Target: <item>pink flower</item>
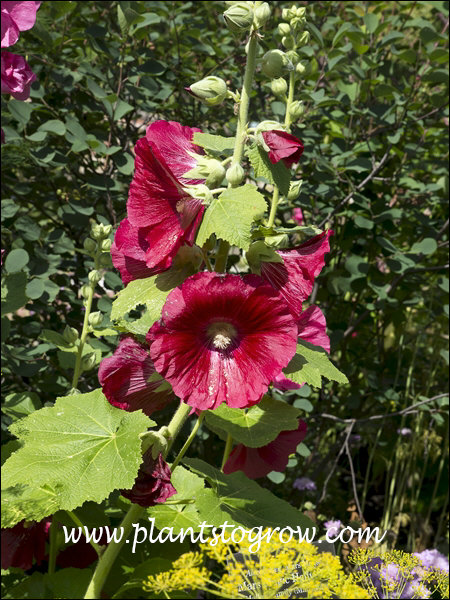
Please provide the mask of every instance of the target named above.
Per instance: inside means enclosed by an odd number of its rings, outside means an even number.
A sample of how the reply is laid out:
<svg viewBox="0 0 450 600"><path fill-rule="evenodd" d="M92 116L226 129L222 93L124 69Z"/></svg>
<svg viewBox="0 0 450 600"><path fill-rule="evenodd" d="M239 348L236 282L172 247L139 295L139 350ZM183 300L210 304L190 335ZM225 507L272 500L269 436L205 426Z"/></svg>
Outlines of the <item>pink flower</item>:
<svg viewBox="0 0 450 600"><path fill-rule="evenodd" d="M139 139L136 145L135 174L131 184L127 206L129 223L134 227L142 230L139 234L139 245L148 268L162 270L168 269L180 246L184 243L192 245L205 208L200 200L193 198L183 189L182 185L199 183L200 180L185 179L182 175L196 166L196 160L188 152L203 154L202 149L192 143L193 133L199 129L185 127L175 122L156 121L147 128L146 138Z"/></svg>
<svg viewBox="0 0 450 600"><path fill-rule="evenodd" d="M148 228L137 228L132 226L128 219L124 219L120 224L116 232L113 243L111 247L111 255L113 264L119 271L123 282L126 286L132 280L149 277L165 270L164 268L156 268L150 269L146 264L146 253L149 249L149 244L146 238L148 232Z"/></svg>
<svg viewBox="0 0 450 600"><path fill-rule="evenodd" d="M9 47L16 43L19 37L20 31L30 30L34 25L36 20L36 13L41 3L40 1L1 1L1 48Z"/></svg>
<svg viewBox="0 0 450 600"><path fill-rule="evenodd" d="M121 494L132 502L144 507L148 507L153 506L159 503L164 503L168 498L177 493L170 481L171 477L171 472L169 467L162 457L161 452L156 460L152 458L151 448L144 456L143 462L139 469L137 477L131 490L121 490Z"/></svg>
<svg viewBox="0 0 450 600"><path fill-rule="evenodd" d="M16 100L25 100L29 97L31 84L36 79L36 75L32 72L26 60L21 56L5 51L1 51L1 93L6 93L11 94Z"/></svg>
<svg viewBox="0 0 450 600"><path fill-rule="evenodd" d="M325 254L330 251L329 238L333 231L328 230L291 250L276 250L283 259L283 263L261 262L261 276L280 292L287 303L293 315L298 319L302 310L302 303L311 294L315 280L325 263Z"/></svg>
<svg viewBox="0 0 450 600"><path fill-rule="evenodd" d="M304 219L302 211L302 209L297 207L298 208L294 208L292 212L292 217L295 222L296 220L297 225L301 225L304 223Z"/></svg>
<svg viewBox="0 0 450 600"><path fill-rule="evenodd" d="M278 294L258 276L219 275L215 273L203 272L190 277L180 286L170 293L163 308L161 321L154 324L147 335L150 346L150 353L157 371L171 383L175 394L189 405L201 410L214 409L224 402L235 408L248 407L258 402L267 390L270 382L288 364L296 350L297 326L287 307Z"/></svg>
<svg viewBox="0 0 450 600"><path fill-rule="evenodd" d="M1 565L2 569L7 569L11 567L15 567L26 570L30 569L33 565L33 560L39 565L45 557L45 546L48 528L50 523L50 519L46 519L38 523L21 521L13 527L2 530L1 539Z"/></svg>
<svg viewBox="0 0 450 600"><path fill-rule="evenodd" d="M330 350L330 341L326 331L326 324L325 317L322 312L317 306L313 305L304 311L300 316L297 323L298 327L298 337L316 346L323 347L329 354ZM299 389L305 384L298 384L289 380L282 372L273 380L273 386L282 391L294 389Z"/></svg>
<svg viewBox="0 0 450 600"><path fill-rule="evenodd" d="M304 148L303 144L299 139L292 135L281 130L273 130L269 131L261 132L265 143L269 148L269 159L274 165L282 159L287 167L291 167L293 163L298 162L303 152Z"/></svg>
<svg viewBox="0 0 450 600"><path fill-rule="evenodd" d="M154 412L163 408L174 398L170 390L156 391L161 385L161 380L149 381L150 377L156 372L149 354L149 349L137 341L131 336L124 336L120 341L113 356L106 358L101 362L98 374L100 384L106 397L111 404L119 408L130 412L141 409L145 414L150 415Z"/></svg>
<svg viewBox="0 0 450 600"><path fill-rule="evenodd" d="M286 468L289 459L289 455L295 452L297 446L306 437L307 427L305 421L299 420L298 430L284 431L279 434L276 439L265 446L258 448L251 448L247 447L242 444L238 444L232 451L224 467L223 471L226 475L239 470L244 472L250 479L254 479L265 476L272 471L282 471Z"/></svg>

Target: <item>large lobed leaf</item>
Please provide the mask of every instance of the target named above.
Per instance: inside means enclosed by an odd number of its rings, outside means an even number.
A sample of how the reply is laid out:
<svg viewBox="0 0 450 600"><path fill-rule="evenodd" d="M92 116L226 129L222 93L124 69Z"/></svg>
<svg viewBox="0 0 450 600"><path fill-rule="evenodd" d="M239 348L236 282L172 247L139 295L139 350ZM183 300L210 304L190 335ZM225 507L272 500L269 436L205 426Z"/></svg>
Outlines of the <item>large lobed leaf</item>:
<svg viewBox="0 0 450 600"><path fill-rule="evenodd" d="M325 350L308 342L303 340L299 340L296 353L288 365L283 371L286 376L294 382L299 384L306 383L320 388L322 384L322 376L334 381L341 383L348 383L348 378L331 363Z"/></svg>

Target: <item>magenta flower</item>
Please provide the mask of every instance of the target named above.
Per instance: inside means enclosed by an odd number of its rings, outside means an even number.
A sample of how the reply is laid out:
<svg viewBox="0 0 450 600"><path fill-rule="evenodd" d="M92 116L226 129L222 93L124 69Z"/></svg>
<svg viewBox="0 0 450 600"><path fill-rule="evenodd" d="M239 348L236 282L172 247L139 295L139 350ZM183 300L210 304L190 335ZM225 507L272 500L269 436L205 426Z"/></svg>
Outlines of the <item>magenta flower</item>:
<svg viewBox="0 0 450 600"><path fill-rule="evenodd" d="M284 431L279 434L276 439L263 447L255 448L246 447L242 444L238 444L232 451L223 469L224 474L229 474L236 471L243 471L250 479L254 479L265 476L272 471L283 471L287 466L290 454L294 453L299 443L306 437L307 427L305 421L299 420L298 430Z"/></svg>
<svg viewBox="0 0 450 600"><path fill-rule="evenodd" d="M164 268L156 268L150 269L146 264L146 254L149 249L149 244L146 238L148 232L148 228L137 228L132 226L128 219L124 219L120 223L115 235L113 243L111 247L111 256L113 264L119 271L123 282L126 286L132 280L149 277L165 270Z"/></svg>
<svg viewBox="0 0 450 600"><path fill-rule="evenodd" d="M171 472L169 467L162 457L161 452L156 460L152 458L151 448L144 456L143 462L139 469L137 477L133 486L130 490L121 490L121 494L132 502L144 507L148 507L153 506L159 503L164 503L168 498L177 493L170 481L171 476Z"/></svg>
<svg viewBox="0 0 450 600"><path fill-rule="evenodd" d="M150 377L156 373L147 347L138 342L131 336L124 336L120 341L113 356L104 359L100 365L98 376L104 394L110 403L119 408L130 412L141 409L145 414L150 415L154 412L163 408L174 398L170 390L156 391L161 385L161 380L149 381Z"/></svg>
<svg viewBox="0 0 450 600"><path fill-rule="evenodd" d="M294 208L292 212L292 216L293 220L298 224L296 225L302 225L304 222L304 218L303 216L302 209L297 207L298 208Z"/></svg>
<svg viewBox="0 0 450 600"><path fill-rule="evenodd" d="M161 321L154 324L147 335L150 346L150 353L157 371L172 384L175 394L192 407L202 410L215 409L223 402L234 408L245 408L257 403L266 391L271 381L291 359L296 350L297 326L287 307L276 292L259 277L254 275L238 276L203 272L190 277L180 286L170 293L163 308Z"/></svg>
<svg viewBox="0 0 450 600"><path fill-rule="evenodd" d="M334 232L329 230L292 249L276 251L282 258L284 263L261 262L261 276L280 292L287 303L293 315L297 318L301 315L303 301L311 294L315 280L325 264L325 254L330 251L329 238Z"/></svg>
<svg viewBox="0 0 450 600"><path fill-rule="evenodd" d="M1 93L6 93L11 94L16 100L25 100L29 97L31 84L36 79L36 75L32 72L26 60L21 56L5 51L1 51Z"/></svg>
<svg viewBox="0 0 450 600"><path fill-rule="evenodd" d="M299 139L292 135L281 130L262 131L262 135L265 143L269 148L269 160L274 164L278 163L282 159L287 167L291 167L293 163L298 162L303 152L304 148L303 144Z"/></svg>
<svg viewBox="0 0 450 600"><path fill-rule="evenodd" d="M157 121L147 128L146 138L139 139L135 148L135 173L130 188L127 206L129 224L136 228L143 229L139 234L139 246L143 253L147 268L162 270L168 269L180 246L184 243L192 245L205 208L200 200L192 197L183 189L183 185L200 183L202 181L183 178L183 174L195 167L198 161L188 153L202 154L203 150L191 142L193 135L198 129L185 127L175 122ZM124 253L123 243L121 248Z"/></svg>
<svg viewBox="0 0 450 600"><path fill-rule="evenodd" d="M35 561L38 566L45 557L45 545L49 526L51 521L47 518L37 523L21 521L12 528L2 529L1 538L1 565L2 569L6 569L14 567L26 570L30 569Z"/></svg>
<svg viewBox="0 0 450 600"><path fill-rule="evenodd" d="M34 26L36 19L36 13L41 3L40 1L1 1L1 48L9 47L16 43L19 37L21 31L29 30Z"/></svg>
<svg viewBox="0 0 450 600"><path fill-rule="evenodd" d="M304 311L300 316L297 323L298 327L298 337L316 346L323 347L329 354L330 350L330 340L326 332L326 322L324 314L317 306L313 305ZM273 380L273 386L277 389L283 391L295 389L299 389L305 384L300 384L293 382L282 373Z"/></svg>

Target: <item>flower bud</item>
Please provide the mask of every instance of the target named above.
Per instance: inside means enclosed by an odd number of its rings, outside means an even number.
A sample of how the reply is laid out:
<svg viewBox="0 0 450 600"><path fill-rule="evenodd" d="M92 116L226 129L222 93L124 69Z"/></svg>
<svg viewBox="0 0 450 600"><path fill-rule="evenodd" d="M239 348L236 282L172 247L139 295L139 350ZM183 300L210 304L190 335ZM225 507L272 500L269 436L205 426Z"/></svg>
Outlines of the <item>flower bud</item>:
<svg viewBox="0 0 450 600"><path fill-rule="evenodd" d="M88 237L88 238L85 239L83 245L84 248L87 252L92 253L97 249L97 243L92 239Z"/></svg>
<svg viewBox="0 0 450 600"><path fill-rule="evenodd" d="M287 196L288 200L293 201L297 199L299 195L302 184L302 180L297 180L295 181L291 181L290 186L290 188Z"/></svg>
<svg viewBox="0 0 450 600"><path fill-rule="evenodd" d="M296 46L295 38L291 35L287 35L289 36L284 36L282 39L282 45L287 49L291 50L295 48Z"/></svg>
<svg viewBox="0 0 450 600"><path fill-rule="evenodd" d="M226 180L230 183L232 187L236 187L243 181L245 173L241 165L237 163L235 163L230 166L226 172Z"/></svg>
<svg viewBox="0 0 450 600"><path fill-rule="evenodd" d="M293 6L288 8L284 8L282 11L282 16L283 20L289 21L298 15L295 7Z"/></svg>
<svg viewBox="0 0 450 600"><path fill-rule="evenodd" d="M296 10L296 16L302 18L305 16L306 11L306 7L298 7Z"/></svg>
<svg viewBox="0 0 450 600"><path fill-rule="evenodd" d="M287 66L288 60L284 52L280 50L276 49L268 51L263 57L262 62L262 70L264 74L272 79L280 77Z"/></svg>
<svg viewBox="0 0 450 600"><path fill-rule="evenodd" d="M205 182L208 187L215 187L221 183L225 176L225 169L221 162L212 158L208 163L208 166L210 171L207 177Z"/></svg>
<svg viewBox="0 0 450 600"><path fill-rule="evenodd" d="M90 325L94 328L99 326L102 322L103 320L103 316L101 312L97 311L96 312L92 312L89 316L88 320L89 324Z"/></svg>
<svg viewBox="0 0 450 600"><path fill-rule="evenodd" d="M194 245L195 246L182 245L173 260L173 269L182 269L188 265L193 265L197 269L200 265L203 260L203 256L201 251L199 247Z"/></svg>
<svg viewBox="0 0 450 600"><path fill-rule="evenodd" d="M310 32L308 31L304 31L301 35L298 41L298 44L299 46L306 45L309 43L310 39Z"/></svg>
<svg viewBox="0 0 450 600"><path fill-rule="evenodd" d="M296 120L300 118L304 113L305 109L304 105L302 101L295 101L290 104L289 109L289 114L292 120Z"/></svg>
<svg viewBox="0 0 450 600"><path fill-rule="evenodd" d="M273 79L271 83L271 87L272 93L276 96L282 96L286 94L288 88L286 80L282 78L276 78L278 79Z"/></svg>
<svg viewBox="0 0 450 600"><path fill-rule="evenodd" d="M297 73L302 74L304 73L306 69L305 65L300 62L296 65L296 69Z"/></svg>
<svg viewBox="0 0 450 600"><path fill-rule="evenodd" d="M265 237L265 244L270 247L287 247L289 244L289 238L287 234L279 234L277 235L269 236Z"/></svg>
<svg viewBox="0 0 450 600"><path fill-rule="evenodd" d="M96 362L96 356L94 351L83 356L81 362L81 367L83 371L86 371L91 369L95 366Z"/></svg>
<svg viewBox="0 0 450 600"><path fill-rule="evenodd" d="M256 8L255 13L255 23L258 28L263 27L271 15L271 10L269 5L267 2L263 2L261 5Z"/></svg>
<svg viewBox="0 0 450 600"><path fill-rule="evenodd" d="M89 272L88 277L90 283L92 284L96 284L100 281L101 277L102 277L100 272L97 270L93 270Z"/></svg>
<svg viewBox="0 0 450 600"><path fill-rule="evenodd" d="M63 333L63 337L66 342L71 345L75 343L78 338L78 331L74 328L73 328L68 325L66 325L66 326Z"/></svg>
<svg viewBox="0 0 450 600"><path fill-rule="evenodd" d="M270 150L264 139L262 133L266 131L280 131L284 130L283 125L276 121L267 120L260 122L256 129L255 133L256 143L260 146L267 152Z"/></svg>
<svg viewBox="0 0 450 600"><path fill-rule="evenodd" d="M110 239L106 239L102 241L101 248L103 252L109 252L112 244L112 242Z"/></svg>
<svg viewBox="0 0 450 600"><path fill-rule="evenodd" d="M108 237L112 230L112 226L110 225L104 225L101 223L98 224L96 223L92 225L91 230L91 234L94 239L102 239Z"/></svg>
<svg viewBox="0 0 450 600"><path fill-rule="evenodd" d="M232 32L238 33L249 29L253 23L254 15L253 10L249 3L244 2L240 2L231 6L225 11L223 16L228 27Z"/></svg>
<svg viewBox="0 0 450 600"><path fill-rule="evenodd" d="M211 203L213 199L213 194L212 196L210 189L206 185L202 184L198 184L194 185L185 185L184 190L192 197L196 199L200 200L206 205Z"/></svg>
<svg viewBox="0 0 450 600"><path fill-rule="evenodd" d="M112 263L111 255L108 253L104 253L106 254L102 254L99 258L99 266L103 268L112 268L113 264Z"/></svg>
<svg viewBox="0 0 450 600"><path fill-rule="evenodd" d="M291 29L289 24L287 23L280 23L278 26L279 33L283 36L286 36L291 34Z"/></svg>
<svg viewBox="0 0 450 600"><path fill-rule="evenodd" d="M188 88L184 88L192 95L202 102L210 106L215 106L221 104L227 95L227 87L225 81L218 77L214 76L209 76L193 84Z"/></svg>
<svg viewBox="0 0 450 600"><path fill-rule="evenodd" d="M288 50L290 51L286 52L286 57L287 55L288 59L294 66L297 65L300 59L299 55L298 54L295 50Z"/></svg>
<svg viewBox="0 0 450 600"><path fill-rule="evenodd" d="M205 180L205 184L209 187L214 187L222 182L225 175L225 169L220 161L208 157L204 155L195 155L197 162L196 166L194 168L183 174L184 178L196 180Z"/></svg>
<svg viewBox="0 0 450 600"><path fill-rule="evenodd" d="M86 284L84 284L81 288L81 296L86 299L87 299L90 293L91 289L90 285Z"/></svg>

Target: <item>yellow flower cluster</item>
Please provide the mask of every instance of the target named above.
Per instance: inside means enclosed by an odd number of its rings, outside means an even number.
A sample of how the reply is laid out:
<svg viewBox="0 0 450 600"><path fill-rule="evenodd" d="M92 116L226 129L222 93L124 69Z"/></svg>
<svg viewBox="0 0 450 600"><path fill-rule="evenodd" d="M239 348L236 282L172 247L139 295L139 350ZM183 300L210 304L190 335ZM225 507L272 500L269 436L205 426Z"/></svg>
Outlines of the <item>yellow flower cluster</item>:
<svg viewBox="0 0 450 600"><path fill-rule="evenodd" d="M328 553L318 553L317 547L307 543L293 540L282 542L277 535L262 545L257 554L250 551L251 544L246 539L237 544L226 544L220 541L214 546L204 544L200 546L200 552L184 554L174 562L170 571L151 576L143 583L143 590L162 594L169 599L171 592L183 590L203 590L220 598L285 598L296 597L319 598L366 599L370 598L369 593L355 582L352 577L345 574L338 558ZM220 578L202 566L205 558L212 559L217 562L224 573Z"/></svg>

